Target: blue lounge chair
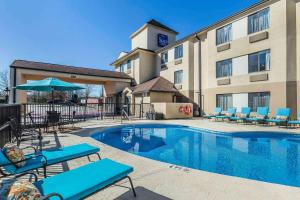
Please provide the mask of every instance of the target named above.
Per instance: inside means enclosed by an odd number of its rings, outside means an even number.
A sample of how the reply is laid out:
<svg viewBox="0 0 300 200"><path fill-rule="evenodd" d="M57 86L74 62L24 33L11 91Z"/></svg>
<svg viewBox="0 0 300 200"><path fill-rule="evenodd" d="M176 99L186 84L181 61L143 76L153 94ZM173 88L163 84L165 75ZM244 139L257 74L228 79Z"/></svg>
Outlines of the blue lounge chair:
<svg viewBox="0 0 300 200"><path fill-rule="evenodd" d="M235 116L236 112L236 108L232 107L234 108L229 108L225 115L216 116L215 118L218 119L222 119L222 120L226 119L230 119L231 117Z"/></svg>
<svg viewBox="0 0 300 200"><path fill-rule="evenodd" d="M43 168L44 172L44 176L47 177L47 172L46 167L52 165L66 161L78 158L87 156L89 159L89 156L94 154L98 155L98 158L101 159L99 153L100 149L85 143L81 143L83 144L74 145L56 149L52 150L44 150L38 153L34 147L26 147L29 148L33 148L35 152L34 153L25 155L25 160L26 162L24 166L20 167L16 167L16 163L24 162L24 160L17 162L12 162L8 160L1 148L0 152L0 173L3 177L6 176L13 175L22 174L28 171L35 170L40 169L38 168Z"/></svg>
<svg viewBox="0 0 300 200"><path fill-rule="evenodd" d="M216 107L213 112L212 114L209 114L202 117L210 119L215 117L221 115L222 109L221 107Z"/></svg>
<svg viewBox="0 0 300 200"><path fill-rule="evenodd" d="M242 121L242 122L246 120L246 118L248 118L250 114L251 110L251 108L247 107L242 107L241 109L240 116L238 116L230 117L231 122L232 121L238 121L236 122L241 121Z"/></svg>
<svg viewBox="0 0 300 200"><path fill-rule="evenodd" d="M256 122L256 123L260 122L264 122L265 120L268 116L269 111L269 107L257 107L257 110L256 115L257 116L253 117L246 118L246 121L251 122Z"/></svg>
<svg viewBox="0 0 300 200"><path fill-rule="evenodd" d="M33 183L38 189L43 196L42 199L54 199L67 200L82 199L87 197L118 182L124 179L128 179L134 195L135 196L137 195L133 186L131 178L129 177L129 173L133 172L133 167L122 164L106 158L105 159L94 162L77 168L69 171L65 172L37 181L37 177L35 174L36 182Z"/></svg>
<svg viewBox="0 0 300 200"><path fill-rule="evenodd" d="M288 125L299 125L300 123L300 110L298 113L298 114L297 118L299 119L295 120L288 121Z"/></svg>
<svg viewBox="0 0 300 200"><path fill-rule="evenodd" d="M289 108L278 108L276 112L276 116L273 118L264 120L268 123L271 123L280 124L278 125L282 124L286 124L287 126L287 123L290 117L291 111L291 109Z"/></svg>

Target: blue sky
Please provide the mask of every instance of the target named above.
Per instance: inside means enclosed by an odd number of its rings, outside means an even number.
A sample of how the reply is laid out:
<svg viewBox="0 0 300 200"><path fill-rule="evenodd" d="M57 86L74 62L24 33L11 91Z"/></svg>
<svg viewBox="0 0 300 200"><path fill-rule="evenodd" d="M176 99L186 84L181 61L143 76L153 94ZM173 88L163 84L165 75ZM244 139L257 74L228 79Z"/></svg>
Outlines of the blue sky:
<svg viewBox="0 0 300 200"><path fill-rule="evenodd" d="M258 1L256 0L216 0L212 1L202 0L129 0L28 0L0 0L0 70L7 68L14 59L22 59L79 66L83 66L104 69L112 69L109 65L117 56L121 50L125 51L130 50L130 44L129 35L135 31L147 21L153 18L171 27L179 32L178 38L181 38L199 29L248 6Z"/></svg>

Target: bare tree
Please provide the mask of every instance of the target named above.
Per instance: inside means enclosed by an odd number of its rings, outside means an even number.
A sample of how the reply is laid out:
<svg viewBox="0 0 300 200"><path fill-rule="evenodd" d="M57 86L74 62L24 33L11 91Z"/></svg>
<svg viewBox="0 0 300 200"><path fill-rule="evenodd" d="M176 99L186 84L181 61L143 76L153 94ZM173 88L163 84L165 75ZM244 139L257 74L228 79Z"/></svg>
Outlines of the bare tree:
<svg viewBox="0 0 300 200"><path fill-rule="evenodd" d="M5 71L1 71L0 74L0 96L4 96L5 94L4 95L4 91L8 86L9 88L9 75L8 70L3 70Z"/></svg>

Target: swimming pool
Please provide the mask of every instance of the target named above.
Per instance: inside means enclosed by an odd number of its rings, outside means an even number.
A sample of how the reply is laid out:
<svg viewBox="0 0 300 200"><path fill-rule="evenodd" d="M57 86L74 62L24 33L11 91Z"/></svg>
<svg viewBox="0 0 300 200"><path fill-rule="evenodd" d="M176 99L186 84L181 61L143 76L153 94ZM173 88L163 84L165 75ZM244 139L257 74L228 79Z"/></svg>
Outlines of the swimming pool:
<svg viewBox="0 0 300 200"><path fill-rule="evenodd" d="M137 124L135 125L125 125L106 129L92 135L93 138L104 143L117 148L137 155L156 160L173 164L225 175L235 176L262 181L300 187L300 160L299 156L300 150L300 135L283 133L255 132L225 133L199 129L185 126L176 125L154 124Z"/></svg>

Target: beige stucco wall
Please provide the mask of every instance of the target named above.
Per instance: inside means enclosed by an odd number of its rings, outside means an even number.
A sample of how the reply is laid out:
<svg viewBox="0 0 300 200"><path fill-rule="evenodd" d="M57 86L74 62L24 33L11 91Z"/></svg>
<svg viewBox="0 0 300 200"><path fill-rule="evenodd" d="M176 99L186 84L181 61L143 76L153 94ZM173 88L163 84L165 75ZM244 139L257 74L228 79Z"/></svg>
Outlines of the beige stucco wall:
<svg viewBox="0 0 300 200"><path fill-rule="evenodd" d="M138 81L137 79L137 84L139 84L145 82L154 78L155 76L156 71L155 70L155 54L154 54L147 52L140 52L139 55L139 67L135 67L135 73L137 73L139 77Z"/></svg>
<svg viewBox="0 0 300 200"><path fill-rule="evenodd" d="M167 31L159 27L158 27L151 25L147 25L139 32L133 37L131 39L132 45L131 49L133 49L138 47L152 50L156 50L160 48L162 48L157 45L157 35L160 33L168 36L168 43L171 44L175 42L176 40L176 34L169 31Z"/></svg>
<svg viewBox="0 0 300 200"><path fill-rule="evenodd" d="M183 106L189 106L193 111L193 105L190 103L153 103L154 108L155 112L162 113L164 114L165 119L175 119L186 118L190 118L193 116L193 112L187 113L180 112L180 107Z"/></svg>
<svg viewBox="0 0 300 200"><path fill-rule="evenodd" d="M300 3L298 0L298 3L296 5L296 23L297 45L297 57L296 55L297 61L297 100L298 110L300 109L300 77Z"/></svg>
<svg viewBox="0 0 300 200"><path fill-rule="evenodd" d="M138 47L145 48L147 48L148 44L147 39L148 33L148 29L146 26L146 28L139 32L139 34L138 34L132 38L131 39L131 49L134 49Z"/></svg>
<svg viewBox="0 0 300 200"><path fill-rule="evenodd" d="M292 37L292 30L288 28L291 23L291 8L289 4L288 5L289 10L286 9L287 5L286 0L281 0L269 5L270 9L270 28L267 30L269 34L269 38L265 40L250 44L249 41L249 35L232 41L230 42L231 48L221 52L217 52L216 39L216 29L226 24L223 24L208 32L207 35L203 35L204 40L201 44L201 52L203 85L204 103L204 112L211 112L216 105L216 94L251 92L266 91L270 91L271 95L270 110L273 115L277 107L290 107L294 110L296 110L295 103L287 100L288 91L293 91L294 85L296 84L285 82L295 80L292 75L295 74L295 64L292 63L295 61L295 56L287 51L287 47L293 40L289 38ZM264 50L269 49L271 50L271 67L270 71L239 75L230 77L230 85L222 86L217 86L216 69L216 62L218 61L241 56ZM269 80L258 82L249 82L249 76L255 74L264 74L268 72ZM291 72L287 74L287 68ZM252 13L257 11L257 9L252 11ZM297 94L293 93L291 94L295 96ZM290 13L289 15L285 14L288 12ZM287 25L287 20L290 24Z"/></svg>
<svg viewBox="0 0 300 200"><path fill-rule="evenodd" d="M194 46L193 42L188 40L182 43L183 45L183 57L179 59L175 60L174 57L174 50L175 46L167 50L168 52L168 61L165 65L167 66L167 69L163 70L161 70L161 53L157 54L156 59L156 67L157 73L161 76L174 83L174 72L179 70L183 70L183 81L181 85L183 87L180 89L178 89L180 93L192 99L193 99L194 83ZM175 64L175 62L181 60L182 62L178 64Z"/></svg>
<svg viewBox="0 0 300 200"><path fill-rule="evenodd" d="M160 92L150 92L150 97L151 103L156 102L173 102L173 99L174 93Z"/></svg>
<svg viewBox="0 0 300 200"><path fill-rule="evenodd" d="M148 30L148 39L147 37L148 44L147 48L151 50L156 50L160 48L162 48L158 46L157 38L157 35L160 33L168 36L168 44L173 44L176 40L176 34L165 30L155 26L149 25Z"/></svg>

